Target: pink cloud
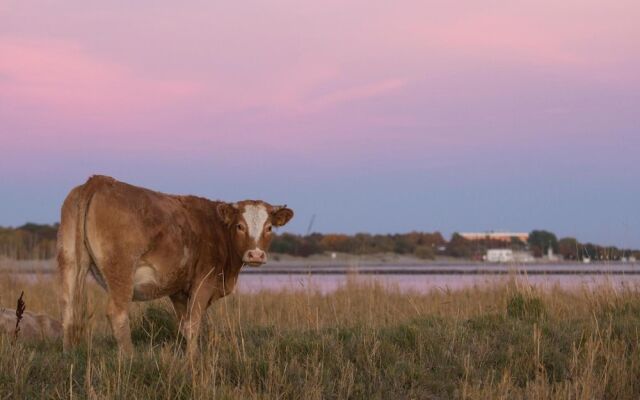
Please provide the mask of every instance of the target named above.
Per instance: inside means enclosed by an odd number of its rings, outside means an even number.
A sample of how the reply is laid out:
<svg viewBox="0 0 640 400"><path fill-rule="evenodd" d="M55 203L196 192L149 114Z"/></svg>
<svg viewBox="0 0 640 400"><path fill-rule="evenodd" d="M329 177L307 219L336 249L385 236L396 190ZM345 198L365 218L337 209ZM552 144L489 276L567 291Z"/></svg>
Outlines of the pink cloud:
<svg viewBox="0 0 640 400"><path fill-rule="evenodd" d="M396 79L389 79L368 83L361 85L352 86L342 89L338 89L330 93L310 99L307 104L302 106L305 111L316 111L348 102L370 98L388 95L399 90L406 85L407 81L403 79L394 78Z"/></svg>
<svg viewBox="0 0 640 400"><path fill-rule="evenodd" d="M134 71L122 65L100 59L90 54L79 46L67 41L46 39L35 40L10 38L0 38L0 52L3 56L0 60L0 96L15 104L20 104L49 112L53 111L57 115L68 118L89 117L112 117L116 115L125 115L152 110L169 105L193 96L199 89L192 81L154 78L141 71Z"/></svg>
<svg viewBox="0 0 640 400"><path fill-rule="evenodd" d="M259 77L231 76L227 73L214 73L204 79L205 93L203 93L203 100L206 108L217 112L240 111L248 109L260 109L284 115L290 115L299 112L301 105L308 94L320 86L337 79L340 75L339 69L331 63L314 60L301 60L278 68L256 70L255 75Z"/></svg>
<svg viewBox="0 0 640 400"><path fill-rule="evenodd" d="M139 4L125 9L117 3L98 8L75 0L63 7L53 3L16 2L2 24L7 36L0 38L0 121L16 142L42 144L41 137L66 136L75 145L82 134L86 143L100 141L95 147L129 148L136 139L141 148L166 142L167 153L174 150L177 142L187 150L210 143L210 147L245 151L248 146L268 146L297 153L307 148L309 153L326 145L326 154L335 155L334 143L342 143L345 159L351 159L348 153L376 146L385 152L395 141L411 150L436 142L464 144L478 135L477 123L486 123L490 128L482 130L484 145L488 145L487 135L501 141L499 127L516 118L534 117L540 107L576 112L577 89L600 85L602 79L620 79L622 91L638 80L637 67L637 7L609 6L597 0L557 2L524 1L511 4L450 3L410 0L403 2L295 2L288 0L276 6L266 2L194 3L178 7L170 3ZM543 99L537 91L553 89L563 87L557 98ZM374 143L368 139L374 131L378 138Z"/></svg>
<svg viewBox="0 0 640 400"><path fill-rule="evenodd" d="M537 8L525 13L521 10L507 8L500 11L464 13L429 24L422 24L416 21L396 27L402 37L410 40L412 49L423 48L435 53L441 52L452 60L458 59L478 65L487 65L543 68L572 78L611 82L616 81L622 82L637 81L636 67L639 59L632 51L637 45L637 38L640 31L624 20L619 21L620 29L614 29L602 21L610 16L598 17L594 10L589 10L595 14L576 18L567 18L561 14L549 15ZM630 10L631 16L639 10Z"/></svg>
<svg viewBox="0 0 640 400"><path fill-rule="evenodd" d="M480 14L461 18L445 27L440 27L432 33L442 44L452 49L457 49L480 58L498 58L504 60L521 60L533 64L575 68L586 65L588 60L568 45L566 31L563 36L556 31L549 31L529 20L501 15L484 15Z"/></svg>

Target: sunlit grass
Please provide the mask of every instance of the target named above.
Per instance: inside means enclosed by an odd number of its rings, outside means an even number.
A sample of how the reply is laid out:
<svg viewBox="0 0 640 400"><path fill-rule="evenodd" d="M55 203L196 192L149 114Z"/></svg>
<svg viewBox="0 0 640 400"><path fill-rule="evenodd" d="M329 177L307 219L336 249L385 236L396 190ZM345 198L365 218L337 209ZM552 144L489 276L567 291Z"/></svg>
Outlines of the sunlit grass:
<svg viewBox="0 0 640 400"><path fill-rule="evenodd" d="M498 285L453 291L437 290L427 293L408 293L378 284L349 282L342 288L326 296L311 288L253 293L237 293L212 305L200 343L202 349L197 360L186 359L169 302L161 300L132 306L133 337L137 352L131 360L118 359L104 312L105 294L90 284L90 315L87 345L68 355L63 355L60 342L24 343L13 345L8 338L0 338L0 398L121 398L125 399L170 398L336 398L535 398L634 399L640 394L640 289L602 286L595 289L567 291L557 287L543 290L513 281ZM0 306L12 307L23 289L28 310L60 316L55 283L46 275L29 283L4 276L0 282Z"/></svg>

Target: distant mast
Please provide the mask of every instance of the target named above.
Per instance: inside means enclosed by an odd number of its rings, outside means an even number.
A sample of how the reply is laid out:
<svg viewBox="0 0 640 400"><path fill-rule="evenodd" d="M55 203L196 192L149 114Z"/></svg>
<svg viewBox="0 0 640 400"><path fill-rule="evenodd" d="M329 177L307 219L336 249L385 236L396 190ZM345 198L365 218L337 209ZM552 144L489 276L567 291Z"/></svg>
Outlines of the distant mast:
<svg viewBox="0 0 640 400"><path fill-rule="evenodd" d="M306 237L307 236L311 233L311 230L315 221L316 214L313 214L311 217L306 233Z"/></svg>

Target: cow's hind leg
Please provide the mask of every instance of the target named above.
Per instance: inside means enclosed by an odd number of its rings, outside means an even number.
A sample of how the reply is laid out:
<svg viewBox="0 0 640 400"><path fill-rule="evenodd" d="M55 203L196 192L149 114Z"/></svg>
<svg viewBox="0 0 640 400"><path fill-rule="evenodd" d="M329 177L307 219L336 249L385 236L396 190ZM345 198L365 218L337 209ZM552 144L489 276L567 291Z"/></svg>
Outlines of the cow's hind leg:
<svg viewBox="0 0 640 400"><path fill-rule="evenodd" d="M82 339L84 331L84 320L86 316L86 291L85 286L86 278L91 262L90 256L83 242L83 235L77 231L80 216L78 215L77 202L78 195L76 190L71 193L63 206L61 223L58 234L58 250L57 255L59 276L61 285L62 294L61 298L63 311L63 347L65 352L79 343Z"/></svg>
<svg viewBox="0 0 640 400"><path fill-rule="evenodd" d="M109 288L109 300L107 304L107 314L113 331L113 335L118 343L118 347L121 352L125 354L129 354L133 352L133 344L131 341L131 328L129 325L129 307L133 299L133 275L131 271L135 263L132 259L128 258L115 259L103 259L103 263L102 273Z"/></svg>
<svg viewBox="0 0 640 400"><path fill-rule="evenodd" d="M85 287L86 277L91 261L83 256L78 260L76 255L58 254L58 260L61 276L63 319L63 347L66 352L82 340L84 333L84 322L86 318L86 291Z"/></svg>
<svg viewBox="0 0 640 400"><path fill-rule="evenodd" d="M117 341L120 352L124 354L131 354L133 350L133 346L131 338L131 334L129 316L129 310L130 298L124 298L111 295L108 302L107 311L115 339Z"/></svg>
<svg viewBox="0 0 640 400"><path fill-rule="evenodd" d="M119 350L123 353L130 354L133 350L129 318L129 307L133 297L133 277L132 270L135 263L133 257L121 258L119 259L103 260L104 267L102 271L109 289L109 297L107 307L107 314L112 328L113 334L118 344ZM123 250L120 254L126 254Z"/></svg>

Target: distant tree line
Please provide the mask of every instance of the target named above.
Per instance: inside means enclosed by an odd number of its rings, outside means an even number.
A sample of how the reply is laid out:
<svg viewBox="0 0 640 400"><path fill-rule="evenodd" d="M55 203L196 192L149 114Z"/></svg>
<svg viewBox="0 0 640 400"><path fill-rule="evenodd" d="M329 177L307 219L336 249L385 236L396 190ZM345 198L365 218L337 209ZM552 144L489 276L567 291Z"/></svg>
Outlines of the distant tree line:
<svg viewBox="0 0 640 400"><path fill-rule="evenodd" d="M591 243L581 243L576 238L568 237L557 239L556 235L551 232L540 230L535 230L530 233L528 242L530 250L533 252L534 256L539 257L547 253L551 247L554 254L557 254L566 260L582 260L586 258L593 260L618 261L624 258L635 257L636 259L640 258L640 251L636 249L630 249L618 248L614 246L603 246Z"/></svg>
<svg viewBox="0 0 640 400"><path fill-rule="evenodd" d="M53 258L56 254L56 240L58 224L50 225L43 225L28 223L17 228L8 228L0 227L0 257L3 257L20 260L29 259L37 259L41 260Z"/></svg>
<svg viewBox="0 0 640 400"><path fill-rule="evenodd" d="M445 254L454 257L481 259L488 249L501 248L507 248L517 251L530 251L534 257L539 258L549 254L549 248L553 254L563 259L576 261L586 259L605 261L619 261L624 258L634 257L640 260L640 250L634 249L621 249L614 246L603 246L591 243L581 243L577 239L570 237L558 239L554 233L543 230L535 230L530 233L526 244L514 236L509 242L488 239L474 240L467 240L455 232L447 244Z"/></svg>
<svg viewBox="0 0 640 400"><path fill-rule="evenodd" d="M580 242L570 237L558 239L551 231L535 230L530 233L526 244L514 236L510 241L490 239L472 240L466 239L457 233L453 234L449 241L445 240L441 233L412 232L401 234L378 234L358 233L354 235L313 233L309 235L301 235L286 233L276 235L271 246L271 252L307 257L311 255L332 252L363 255L381 253L391 253L414 256L423 259L433 259L438 256L481 260L489 248L507 248L517 251L529 251L536 257L543 257L551 248L554 254L567 260L581 260L585 259L614 261L632 257L640 258L640 251ZM16 228L0 228L0 257L22 260L27 259L49 259L55 257L58 224L46 225L28 223Z"/></svg>
<svg viewBox="0 0 640 400"><path fill-rule="evenodd" d="M326 234L314 233L306 236L284 233L274 238L271 247L271 251L281 253L302 256L307 256L327 252L337 252L355 254L391 253L413 255L423 259L432 259L444 250L447 242L439 232L431 233L411 232L404 234L375 235L364 233L358 233L354 235L336 234Z"/></svg>
<svg viewBox="0 0 640 400"><path fill-rule="evenodd" d="M547 255L550 247L554 255L567 260L580 260L584 259L618 261L624 258L634 257L640 260L640 250L622 249L612 246L602 246L590 243L580 243L574 238L569 237L558 240L555 234L542 230L535 230L530 233L526 243L516 237L512 237L510 241L492 239L468 240L456 232L447 242L439 232L430 233L416 232L401 234L374 235L363 233L358 233L354 235L314 233L306 236L285 233L274 238L270 249L274 252L300 256L307 256L329 252L339 252L353 254L391 253L413 255L423 259L432 259L438 256L482 260L488 249L507 248L516 251L529 251L537 258Z"/></svg>

